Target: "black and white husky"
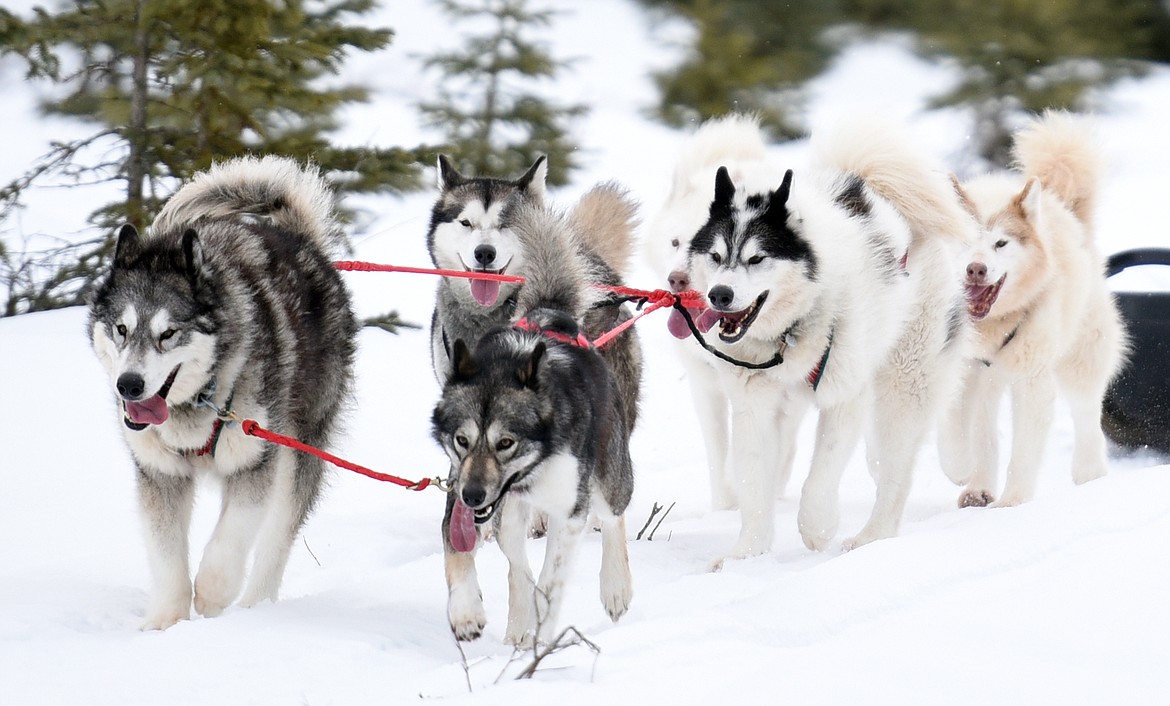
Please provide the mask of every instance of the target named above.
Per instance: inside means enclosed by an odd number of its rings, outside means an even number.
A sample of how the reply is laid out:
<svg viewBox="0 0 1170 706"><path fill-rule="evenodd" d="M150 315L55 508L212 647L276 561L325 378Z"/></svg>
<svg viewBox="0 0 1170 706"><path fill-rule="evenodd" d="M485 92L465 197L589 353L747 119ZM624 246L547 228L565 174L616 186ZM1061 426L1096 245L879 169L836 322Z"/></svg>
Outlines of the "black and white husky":
<svg viewBox="0 0 1170 706"><path fill-rule="evenodd" d="M516 295L517 321L489 327L476 341L451 340L451 368L433 416L433 436L450 457L452 487L443 524L446 574L449 590L448 614L453 634L460 640L476 639L487 623L475 569L475 553L484 525L494 520L497 542L509 560L509 612L504 641L517 645L554 639L570 556L591 512L600 520L602 541L601 598L606 611L615 621L627 610L632 594L623 515L632 493L633 478L628 446L640 373L633 331L627 331L601 352L588 343L598 332L581 323L614 306L594 283L617 284L613 266L595 253L596 220L567 216L532 203L518 205L508 217L508 227L526 261L525 282ZM545 513L548 523L546 553L539 579L533 579L525 548L530 512L534 509ZM604 313L614 325L627 314Z"/></svg>
<svg viewBox="0 0 1170 706"><path fill-rule="evenodd" d="M726 355L761 368L753 369L722 361L714 369L731 405L730 464L742 518L741 534L728 556L743 557L770 551L773 539L776 471L789 451L776 447L775 439L789 439L810 401L820 412L810 471L802 489L797 525L807 547L824 550L837 533L839 481L860 437L865 434L868 464L878 490L869 523L844 544L847 549L896 534L908 492L918 447L954 393L969 336L964 292L953 268L959 244L973 236L973 224L964 214L942 170L935 168L895 126L870 119L843 124L829 134L813 136L814 170L801 178L788 171L778 183L763 187L749 174L737 185L725 168L712 174L713 194L706 221L690 242L689 270L693 283L719 315L710 337Z"/></svg>
<svg viewBox="0 0 1170 706"><path fill-rule="evenodd" d="M238 159L214 166L179 189L144 235L128 224L121 229L111 269L95 291L89 322L92 344L116 394L118 412L135 464L153 587L143 629L162 629L189 617L191 602L202 616L217 616L241 594L249 552L254 550L249 582L240 601L245 607L276 597L293 541L317 499L324 469L317 458L267 444L217 420L216 408L229 408L263 425L320 447L327 446L349 392L357 328L346 290L327 253L342 240L331 192L317 172L280 157ZM223 483L222 511L192 584L188 561L188 536L196 475L212 474Z"/></svg>

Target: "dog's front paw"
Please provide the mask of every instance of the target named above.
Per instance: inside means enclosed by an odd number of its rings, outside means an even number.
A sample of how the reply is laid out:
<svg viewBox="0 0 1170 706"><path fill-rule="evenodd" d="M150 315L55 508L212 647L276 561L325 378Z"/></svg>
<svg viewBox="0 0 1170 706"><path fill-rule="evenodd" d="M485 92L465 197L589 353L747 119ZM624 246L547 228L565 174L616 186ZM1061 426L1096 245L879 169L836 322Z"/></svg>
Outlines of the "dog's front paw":
<svg viewBox="0 0 1170 706"><path fill-rule="evenodd" d="M816 551L826 551L836 534L839 521L839 515L835 503L831 504L807 502L801 503L798 513L798 528L803 541L807 548Z"/></svg>
<svg viewBox="0 0 1170 706"><path fill-rule="evenodd" d="M961 494L958 500L958 504L959 508L974 507L985 507L992 504L995 500L994 496L990 491L982 490L967 490Z"/></svg>
<svg viewBox="0 0 1170 706"><path fill-rule="evenodd" d="M480 592L476 589L467 587L453 589L450 594L448 604L448 614L451 630L458 641L469 641L478 639L482 634L487 621Z"/></svg>
<svg viewBox="0 0 1170 706"><path fill-rule="evenodd" d="M623 576L607 580L604 576L601 585L601 602L606 612L615 623L626 613L632 600L633 591L631 578L628 571Z"/></svg>
<svg viewBox="0 0 1170 706"><path fill-rule="evenodd" d="M155 607L148 611L146 618L138 628L143 631L165 630L181 621L190 619L190 607L189 600L181 605L176 604L165 607Z"/></svg>
<svg viewBox="0 0 1170 706"><path fill-rule="evenodd" d="M535 644L535 636L533 631L529 630L510 629L504 634L503 642L513 646L519 650L528 650L533 648Z"/></svg>
<svg viewBox="0 0 1170 706"><path fill-rule="evenodd" d="M196 578L194 589L194 607L199 614L209 618L219 616L228 607L238 594L242 582L240 580L232 581L221 572L200 571Z"/></svg>

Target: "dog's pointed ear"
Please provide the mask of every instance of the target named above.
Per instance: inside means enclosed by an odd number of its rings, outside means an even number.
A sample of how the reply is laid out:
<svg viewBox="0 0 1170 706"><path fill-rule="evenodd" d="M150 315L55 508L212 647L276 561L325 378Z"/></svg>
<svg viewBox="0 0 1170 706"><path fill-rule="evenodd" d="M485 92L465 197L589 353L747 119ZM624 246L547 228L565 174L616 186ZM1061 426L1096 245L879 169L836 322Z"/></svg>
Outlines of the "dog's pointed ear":
<svg viewBox="0 0 1170 706"><path fill-rule="evenodd" d="M735 186L731 179L728 169L724 166L720 166L716 173L714 198L711 205L712 211L719 210L730 209L734 198L735 190Z"/></svg>
<svg viewBox="0 0 1170 706"><path fill-rule="evenodd" d="M542 205L546 190L547 168L547 159L546 155L541 155L521 177L513 183L519 190L527 192L530 198Z"/></svg>
<svg viewBox="0 0 1170 706"><path fill-rule="evenodd" d="M116 243L114 257L114 264L117 266L125 266L138 255L141 249L141 238L136 228L130 224L125 224L119 230Z"/></svg>
<svg viewBox="0 0 1170 706"><path fill-rule="evenodd" d="M446 191L461 185L466 182L466 178L456 169L448 156L443 154L439 154L437 162L437 185L440 191Z"/></svg>
<svg viewBox="0 0 1170 706"><path fill-rule="evenodd" d="M978 219L978 212L972 200L959 179L954 173L949 173L949 179L962 207L974 218Z"/></svg>
<svg viewBox="0 0 1170 706"><path fill-rule="evenodd" d="M1041 216L1041 201L1042 187L1038 177L1031 177L1022 190L1015 198L1012 203L1026 220L1032 223L1034 227L1038 227Z"/></svg>
<svg viewBox="0 0 1170 706"><path fill-rule="evenodd" d="M203 276L204 262L204 254L200 239L194 229L189 229L183 233L182 242L182 248L185 272L192 286L197 286Z"/></svg>
<svg viewBox="0 0 1170 706"><path fill-rule="evenodd" d="M780 187L771 194L770 207L781 206L786 206L791 193L794 176L794 171L790 169L785 172Z"/></svg>
<svg viewBox="0 0 1170 706"><path fill-rule="evenodd" d="M478 373L479 368L473 358L470 350L467 344L461 339L456 339L453 346L451 357L453 364L452 380L466 380Z"/></svg>
<svg viewBox="0 0 1170 706"><path fill-rule="evenodd" d="M538 374L540 366L546 351L546 344L542 341L538 341L528 358L521 365L517 370L516 374L519 382L522 386L532 389L537 389Z"/></svg>

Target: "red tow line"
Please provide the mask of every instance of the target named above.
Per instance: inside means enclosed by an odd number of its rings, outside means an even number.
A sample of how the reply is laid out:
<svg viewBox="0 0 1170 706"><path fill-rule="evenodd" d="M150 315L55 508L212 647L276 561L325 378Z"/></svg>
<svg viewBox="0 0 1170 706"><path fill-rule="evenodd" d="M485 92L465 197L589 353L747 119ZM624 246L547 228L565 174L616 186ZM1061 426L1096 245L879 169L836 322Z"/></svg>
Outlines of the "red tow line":
<svg viewBox="0 0 1170 706"><path fill-rule="evenodd" d="M242 418L232 410L213 407L220 421L239 423L244 434L312 455L341 468L355 472L375 480L392 483L411 490L419 491L432 486L449 493L450 489L445 480L437 477L413 481L392 475L375 471L341 458L288 436L277 433L263 427L256 420ZM664 290L642 290L625 287L602 286L607 290L621 297L640 302L642 309L638 314L595 340L592 344L599 347L610 342L645 315L663 307L680 306L688 308L703 308L702 295L693 291L685 291L677 294ZM343 271L369 271L426 274L514 283L525 282L522 276L492 273L399 266L356 261L336 261L334 267Z"/></svg>

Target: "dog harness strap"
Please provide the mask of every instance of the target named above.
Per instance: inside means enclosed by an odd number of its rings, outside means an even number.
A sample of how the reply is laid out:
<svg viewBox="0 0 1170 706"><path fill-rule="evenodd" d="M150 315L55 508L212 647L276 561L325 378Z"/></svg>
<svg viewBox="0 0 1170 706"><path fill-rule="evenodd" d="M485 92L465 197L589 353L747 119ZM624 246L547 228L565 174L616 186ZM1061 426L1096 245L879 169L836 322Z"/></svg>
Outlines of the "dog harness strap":
<svg viewBox="0 0 1170 706"><path fill-rule="evenodd" d="M210 393L203 393L200 397L200 403L211 407L216 410L217 414L211 434L205 444L201 449L194 451L193 456L200 457L209 455L214 458L216 447L224 426L224 419L219 414L220 410L210 403ZM224 410L230 410L234 396L234 390L227 399L224 405ZM210 390L214 390L215 383L214 380L210 386Z"/></svg>
<svg viewBox="0 0 1170 706"><path fill-rule="evenodd" d="M831 329L829 336L828 342L822 356L814 368L812 369L807 377L808 384L816 391L822 378L830 354L833 332Z"/></svg>

